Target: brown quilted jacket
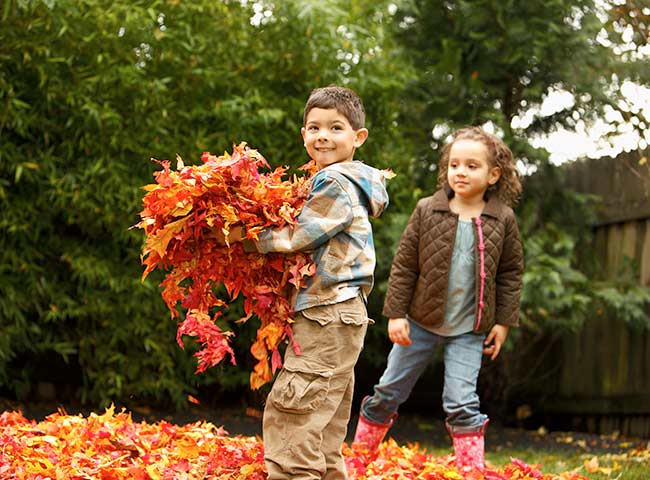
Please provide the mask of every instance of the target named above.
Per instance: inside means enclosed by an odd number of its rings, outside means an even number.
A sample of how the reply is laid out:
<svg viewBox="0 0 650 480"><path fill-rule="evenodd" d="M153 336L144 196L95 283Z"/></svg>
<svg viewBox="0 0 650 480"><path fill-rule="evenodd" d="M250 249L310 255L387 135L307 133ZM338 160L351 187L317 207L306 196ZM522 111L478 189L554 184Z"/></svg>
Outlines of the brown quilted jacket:
<svg viewBox="0 0 650 480"><path fill-rule="evenodd" d="M425 328L435 328L443 323L446 305L449 271L455 238L458 216L450 211L449 200L454 193L450 190L438 190L434 195L421 199L415 209L402 236L392 264L383 312L388 318L402 318L406 315ZM482 233L484 240L484 263L485 277L482 309L479 316L479 302L481 287L480 268L479 229L475 218L473 224L477 247L476 254L476 318L474 331L478 333L489 331L495 323L514 327L519 325L519 307L523 269L523 252L515 216L511 208L494 196L489 198L480 218Z"/></svg>

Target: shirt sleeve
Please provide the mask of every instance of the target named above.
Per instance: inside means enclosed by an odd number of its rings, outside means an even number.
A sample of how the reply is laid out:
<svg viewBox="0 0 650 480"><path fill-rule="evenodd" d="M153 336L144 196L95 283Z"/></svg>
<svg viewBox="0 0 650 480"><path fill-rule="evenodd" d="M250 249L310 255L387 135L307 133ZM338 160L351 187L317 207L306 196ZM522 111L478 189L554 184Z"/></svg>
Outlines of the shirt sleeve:
<svg viewBox="0 0 650 480"><path fill-rule="evenodd" d="M515 327L519 326L520 300L524 267L523 260L524 256L516 218L513 213L507 220L506 229L502 253L496 276L496 323Z"/></svg>
<svg viewBox="0 0 650 480"><path fill-rule="evenodd" d="M313 180L312 189L303 209L298 218L297 224L278 228L270 228L261 233L256 246L258 251L262 253L273 252L288 252L307 251L315 249L346 228L353 221L352 203L349 195L338 180L329 175L317 176Z"/></svg>
<svg viewBox="0 0 650 480"><path fill-rule="evenodd" d="M419 203L412 214L405 230L400 240L398 248L392 263L386 295L382 314L390 318L399 318L406 317L417 282L419 274L419 249L421 218L421 204Z"/></svg>

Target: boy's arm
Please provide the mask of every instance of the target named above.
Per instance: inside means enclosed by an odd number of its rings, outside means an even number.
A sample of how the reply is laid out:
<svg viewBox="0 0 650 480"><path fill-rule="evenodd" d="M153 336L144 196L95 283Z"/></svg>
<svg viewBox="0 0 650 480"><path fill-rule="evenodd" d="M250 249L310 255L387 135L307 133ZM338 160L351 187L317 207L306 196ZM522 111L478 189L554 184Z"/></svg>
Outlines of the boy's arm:
<svg viewBox="0 0 650 480"><path fill-rule="evenodd" d="M297 220L297 224L278 228L269 228L261 233L255 247L260 253L275 252L285 252L307 251L315 249L346 228L353 221L352 203L348 194L337 180L327 175L314 178L311 192Z"/></svg>

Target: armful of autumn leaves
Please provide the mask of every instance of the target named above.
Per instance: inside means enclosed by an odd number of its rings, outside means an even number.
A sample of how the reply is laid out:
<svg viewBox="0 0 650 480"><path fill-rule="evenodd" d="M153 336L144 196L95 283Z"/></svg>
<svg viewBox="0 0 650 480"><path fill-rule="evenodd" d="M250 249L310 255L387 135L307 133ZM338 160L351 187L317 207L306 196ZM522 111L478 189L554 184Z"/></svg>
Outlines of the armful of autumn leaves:
<svg viewBox="0 0 650 480"><path fill-rule="evenodd" d="M306 200L310 187L310 179L315 170L311 162L302 167L308 175L284 181L287 168L281 166L272 171L263 156L244 142L233 148L233 153L215 156L207 152L202 155L203 165L185 166L178 156L176 172L171 170L169 161L157 161L163 168L154 174L156 183L146 185L140 222L134 226L144 229L146 240L141 259L144 266L143 281L154 268L168 271L162 283L162 296L175 319L179 316L178 305L188 312L177 329L177 341L183 349L182 337L186 335L194 338L201 347L195 355L198 360L197 374L218 364L228 355L232 363L237 364L230 343L233 332L222 330L216 323L228 303L217 297L215 290L223 282L231 301L243 294L245 315L237 322L244 322L254 315L261 321L256 339L249 350L257 361L250 376L251 388L256 389L271 380L273 374L283 363L277 346L285 339L290 339L295 350L300 351L291 334L292 311L290 298L316 270L308 254L299 252L290 254L246 252L240 242L226 245L215 239L215 231L221 231L226 237L234 225L244 226L247 239L256 240L261 231L269 227L281 227L294 224Z"/></svg>

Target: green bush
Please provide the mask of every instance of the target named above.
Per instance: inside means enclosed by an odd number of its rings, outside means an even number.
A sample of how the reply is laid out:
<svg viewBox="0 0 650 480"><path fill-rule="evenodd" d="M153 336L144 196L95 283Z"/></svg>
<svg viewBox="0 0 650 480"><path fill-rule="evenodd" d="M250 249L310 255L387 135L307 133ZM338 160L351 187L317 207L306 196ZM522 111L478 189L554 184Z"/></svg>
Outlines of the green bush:
<svg viewBox="0 0 650 480"><path fill-rule="evenodd" d="M166 1L5 1L0 36L0 174L0 232L0 384L4 393L32 399L39 381L70 385L67 392L84 402L103 404L115 401L184 406L187 394L202 388L211 394L248 388L248 349L255 326L253 321L242 329L235 341L240 368L225 365L195 377L191 346L184 352L175 343L176 328L160 296L158 272L142 283L139 257L144 233L128 228L137 222L143 193L140 187L153 181L152 174L158 167L149 157L164 159L181 155L187 164L197 163L203 150L219 154L244 140L259 151L274 165L301 165L307 160L301 140L302 108L310 89L334 82L349 84L366 97L372 138L361 153L373 163L385 166L401 145L395 133L381 127L388 121L399 82L399 63L366 53L376 47L382 24L372 21L369 30L350 22L347 11L316 10L309 2L289 2L275 7L273 18L252 23L253 3L204 0L190 2ZM347 52L361 53L355 61L346 61ZM234 311L227 318L240 318Z"/></svg>

